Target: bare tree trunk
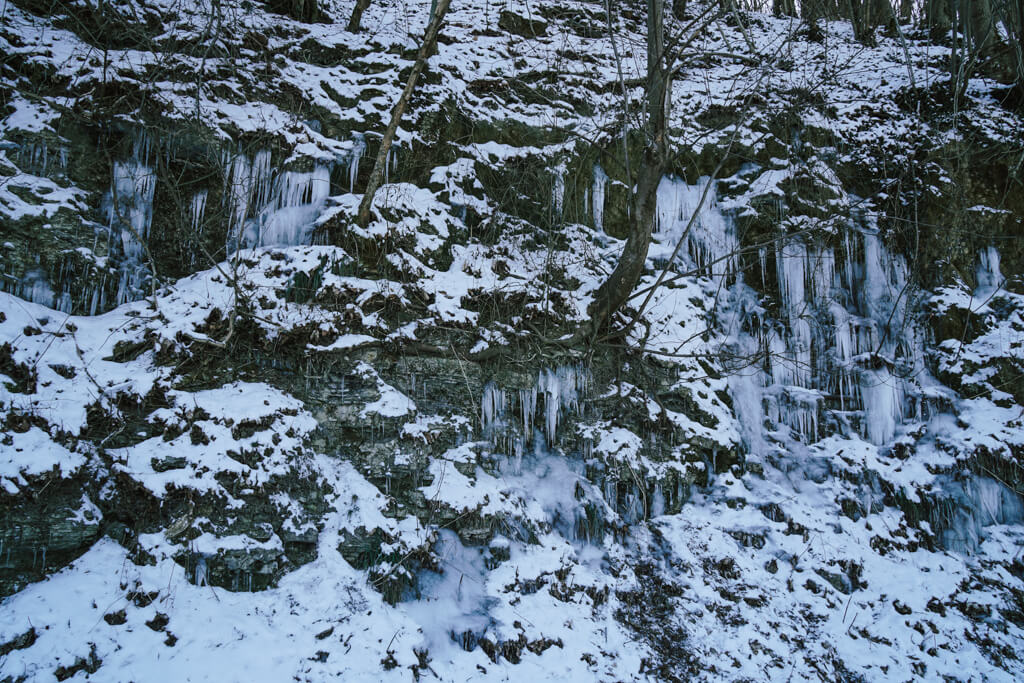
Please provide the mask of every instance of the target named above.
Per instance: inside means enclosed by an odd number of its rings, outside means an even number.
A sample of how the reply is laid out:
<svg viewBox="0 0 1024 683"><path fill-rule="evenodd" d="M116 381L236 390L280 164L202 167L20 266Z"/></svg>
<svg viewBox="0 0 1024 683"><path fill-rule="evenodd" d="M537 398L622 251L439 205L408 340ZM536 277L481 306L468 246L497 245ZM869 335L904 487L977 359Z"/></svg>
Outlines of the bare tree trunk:
<svg viewBox="0 0 1024 683"><path fill-rule="evenodd" d="M947 37L953 25L953 18L951 4L950 0L927 0L925 11L925 17L930 33L933 37Z"/></svg>
<svg viewBox="0 0 1024 683"><path fill-rule="evenodd" d="M647 82L648 100L647 105L646 146L643 159L639 169L631 214L633 221L625 246L615 269L605 282L599 287L588 310L592 331L597 332L608 324L612 316L629 298L643 272L651 240L656 212L657 189L665 170L667 154L667 138L668 70L665 63L663 20L664 0L647 0Z"/></svg>
<svg viewBox="0 0 1024 683"><path fill-rule="evenodd" d="M347 27L347 30L352 33L358 33L361 29L361 19L364 12L370 5L370 0L357 0L355 5Z"/></svg>
<svg viewBox="0 0 1024 683"><path fill-rule="evenodd" d="M1010 49L1012 66L1015 77L1017 83L1024 85L1024 0L1007 0L1001 7L1001 14L1008 33L1008 45Z"/></svg>
<svg viewBox="0 0 1024 683"><path fill-rule="evenodd" d="M382 184L389 151L401 120L419 76L425 67L442 23L450 4L450 0L438 0L435 11L429 23L418 53L417 58L405 87L393 110L390 123L384 134L363 198L360 204L356 220L357 224L364 228L370 223L372 202L377 191Z"/></svg>
<svg viewBox="0 0 1024 683"><path fill-rule="evenodd" d="M981 56L989 56L993 48L998 42L998 36L996 24L993 16L992 3L988 0L968 0L967 5L967 21L972 44L973 52Z"/></svg>

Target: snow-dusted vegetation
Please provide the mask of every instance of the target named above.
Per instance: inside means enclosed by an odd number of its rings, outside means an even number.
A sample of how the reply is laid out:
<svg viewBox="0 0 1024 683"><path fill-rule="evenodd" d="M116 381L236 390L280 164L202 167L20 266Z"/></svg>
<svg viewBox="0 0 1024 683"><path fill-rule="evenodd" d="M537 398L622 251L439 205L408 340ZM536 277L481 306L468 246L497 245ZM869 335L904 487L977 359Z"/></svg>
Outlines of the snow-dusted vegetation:
<svg viewBox="0 0 1024 683"><path fill-rule="evenodd" d="M930 5L853 2L848 9L647 0L441 0L437 45L420 44L431 18L431 0L371 0L350 26L355 0L135 0L121 2L15 0L0 10L0 681L639 680L1018 680L1024 676L1024 105L1018 17L996 1L953 38ZM597 313L649 219L637 273L606 320ZM651 7L665 11L661 81L649 69ZM389 149L385 133L404 88L410 93ZM664 85L665 119L650 105Z"/></svg>

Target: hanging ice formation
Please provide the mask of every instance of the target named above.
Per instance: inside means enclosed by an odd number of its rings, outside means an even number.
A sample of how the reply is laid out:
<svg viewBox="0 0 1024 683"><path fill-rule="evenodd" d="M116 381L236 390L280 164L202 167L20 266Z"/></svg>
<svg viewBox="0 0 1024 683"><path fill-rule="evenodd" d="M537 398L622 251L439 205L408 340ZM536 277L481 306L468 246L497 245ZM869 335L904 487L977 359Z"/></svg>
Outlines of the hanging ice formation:
<svg viewBox="0 0 1024 683"><path fill-rule="evenodd" d="M558 217L562 216L564 206L565 184L566 165L560 163L554 170L554 180L552 192L552 203L555 215Z"/></svg>
<svg viewBox="0 0 1024 683"><path fill-rule="evenodd" d="M985 295L1002 286L1004 281L1000 269L1000 256L998 250L993 246L989 246L979 251L976 269L976 278L979 294Z"/></svg>
<svg viewBox="0 0 1024 683"><path fill-rule="evenodd" d="M920 369L915 324L906 314L910 293L905 260L888 252L873 229L857 230L850 227L845 236L845 267L837 272L835 254L832 248L819 244L810 247L799 237L782 238L776 249L777 280L785 330L768 331L774 413L807 441L819 439L819 411L827 407L859 423L861 434L875 444L890 442L904 418L907 382L900 374Z"/></svg>
<svg viewBox="0 0 1024 683"><path fill-rule="evenodd" d="M16 158L19 165L25 171L33 172L46 177L53 168L55 162L57 171L62 173L66 171L68 160L68 147L61 145L55 150L51 149L50 143L44 140L23 144L18 150Z"/></svg>
<svg viewBox="0 0 1024 683"><path fill-rule="evenodd" d="M353 147L346 160L348 164L349 186L349 192L354 192L355 184L358 178L360 162L367 149L364 135L358 133L353 136ZM389 151L388 159L385 165L385 182L388 182L392 160L392 155L395 151L393 146Z"/></svg>
<svg viewBox="0 0 1024 683"><path fill-rule="evenodd" d="M615 508L618 494L615 483L611 481L610 493L602 497L602 490L582 475L583 461L565 457L553 451L560 424L570 412L581 413L588 379L586 371L578 364L541 369L533 386L516 390L503 390L493 380L484 386L481 404L481 431L496 451L506 456L503 468L503 483L511 490L521 487L527 489L546 514L548 523L573 540L585 543L600 541L605 533L609 512ZM624 498L621 513L626 520L635 521L644 517L646 494L631 490ZM588 440L584 446L584 458L588 456ZM521 538L529 538L529 531L523 530ZM664 495L659 505L664 509Z"/></svg>
<svg viewBox="0 0 1024 683"><path fill-rule="evenodd" d="M229 211L229 224L227 246L229 253L241 248L252 248L271 245L297 245L307 243L311 235L313 223L321 211L330 191L330 164L317 163L311 171L286 170L275 173L271 165L271 154L269 150L260 150L251 159L241 152L226 160L227 174L229 186L225 196ZM357 169L357 158L350 167ZM350 179L354 184L354 176L350 173Z"/></svg>
<svg viewBox="0 0 1024 683"><path fill-rule="evenodd" d="M121 256L119 282L116 298L117 305L144 296L144 289L151 272L146 256L146 243L148 239L153 216L153 201L156 185L156 175L150 163L151 151L150 139L143 133L138 133L135 138L131 157L113 164L111 189L105 199L107 218L111 238L117 240Z"/></svg>
<svg viewBox="0 0 1024 683"><path fill-rule="evenodd" d="M251 212L249 207L262 207L267 203L272 179L270 150L261 150L250 159L248 155L239 153L233 155L225 153L224 161L227 186L223 195L228 213L227 250L229 254L244 246L244 233L246 221Z"/></svg>
<svg viewBox="0 0 1024 683"><path fill-rule="evenodd" d="M200 190L194 194L191 200L189 215L191 231L193 235L201 235L203 228L203 223L208 195L208 190Z"/></svg>
<svg viewBox="0 0 1024 683"><path fill-rule="evenodd" d="M510 401L509 394L492 381L484 387L481 405L481 425L483 433L495 442L501 428L514 429L519 440L526 443L532 440L535 426L543 429L540 433L548 446L553 446L557 440L559 422L570 411L580 412L582 405L582 395L586 391L586 371L580 365L567 365L539 371L536 383L532 387L515 391ZM518 416L518 420L509 422L508 412Z"/></svg>
<svg viewBox="0 0 1024 683"><path fill-rule="evenodd" d="M681 257L694 266L703 269L717 280L735 271L738 242L732 222L718 208L714 182L709 178L701 178L695 185L691 185L681 178L669 175L662 178L657 191L656 239L663 245L657 254L667 257L681 238L686 235L686 251L680 251Z"/></svg>
<svg viewBox="0 0 1024 683"><path fill-rule="evenodd" d="M910 379L925 373L916 321L911 314L913 292L905 259L887 251L871 221L863 217L843 230L839 254L829 244L808 240L798 234L779 237L773 250L762 247L757 255L762 282L768 281L772 257L779 305L777 320L769 317L737 268L738 240L731 219L717 207L715 187L705 178L692 185L679 178L667 175L658 186L656 234L650 257L664 260L683 237L682 266L700 268L719 285L718 321L727 357L737 359L728 379L747 448L753 451L764 447L760 423L766 418L806 443L823 437L826 429L856 429L865 438L879 445L892 441L904 419L920 409L920 392ZM986 248L978 258L978 287L991 287L1000 281L997 251ZM756 357L760 351L768 356L762 370L741 361Z"/></svg>
<svg viewBox="0 0 1024 683"><path fill-rule="evenodd" d="M481 406L481 426L484 433L489 434L498 422L502 421L505 415L506 405L506 393L502 390L492 381L487 383L484 388Z"/></svg>
<svg viewBox="0 0 1024 683"><path fill-rule="evenodd" d="M595 165L593 169L593 183L591 195L592 207L591 206L594 222L594 226L598 231L603 231L604 211L605 204L606 190L609 178L603 169L600 165Z"/></svg>
<svg viewBox="0 0 1024 683"><path fill-rule="evenodd" d="M928 507L928 523L936 532L943 547L952 551L968 554L976 552L985 534L984 528L995 525L1024 523L1024 506L1019 495L995 479L983 476L974 475L963 478L944 477L940 480L939 493Z"/></svg>
<svg viewBox="0 0 1024 683"><path fill-rule="evenodd" d="M28 271L18 284L16 293L19 297L38 304L49 307L54 307L55 295L47 280L45 272L39 269Z"/></svg>

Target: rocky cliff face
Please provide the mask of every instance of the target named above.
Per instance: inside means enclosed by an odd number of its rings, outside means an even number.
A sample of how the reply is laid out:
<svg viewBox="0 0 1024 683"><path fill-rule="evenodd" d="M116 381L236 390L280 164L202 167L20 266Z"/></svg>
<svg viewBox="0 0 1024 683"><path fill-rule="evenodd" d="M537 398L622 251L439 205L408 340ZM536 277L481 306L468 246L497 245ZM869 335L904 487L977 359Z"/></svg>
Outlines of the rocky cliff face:
<svg viewBox="0 0 1024 683"><path fill-rule="evenodd" d="M612 17L596 2L455 3L399 134L368 228L353 222L380 140L428 19L428 1L373 1L357 34L344 30L353 2L8 3L1 14L0 323L0 680L300 680L639 679L1012 680L1023 675L1024 195L1018 90L979 75L954 102L948 94L947 49L910 27L867 48L844 22L816 24L695 4L666 22L669 35L688 37L671 87L671 170L658 187L658 220L645 274L618 328L637 318L627 334L568 344L630 231L629 192L645 144L634 123L643 106L644 3L625 3Z"/></svg>

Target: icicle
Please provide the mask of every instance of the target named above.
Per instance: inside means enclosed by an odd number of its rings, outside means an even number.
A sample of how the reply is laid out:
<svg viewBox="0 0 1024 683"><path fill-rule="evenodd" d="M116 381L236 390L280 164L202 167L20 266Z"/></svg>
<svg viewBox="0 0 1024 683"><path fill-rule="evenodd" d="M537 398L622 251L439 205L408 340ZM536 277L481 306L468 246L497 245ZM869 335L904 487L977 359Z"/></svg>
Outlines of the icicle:
<svg viewBox="0 0 1024 683"><path fill-rule="evenodd" d="M504 417L506 406L506 397L505 392L498 387L494 382L488 382L484 389L481 406L481 423L482 429L485 434L489 434L495 424L499 423Z"/></svg>
<svg viewBox="0 0 1024 683"><path fill-rule="evenodd" d="M545 435L548 445L553 445L557 428L560 400L559 392L561 388L556 377L549 369L541 370L537 384L538 393L544 395L545 421Z"/></svg>
<svg viewBox="0 0 1024 683"><path fill-rule="evenodd" d="M564 164L560 164L554 170L554 180L552 194L552 201L555 214L560 217L563 212L565 189L565 178L566 168Z"/></svg>
<svg viewBox="0 0 1024 683"><path fill-rule="evenodd" d="M1004 281L1000 269L1000 255L996 247L989 246L979 251L978 256L978 262L976 268L976 278L978 290L983 293L987 293L1002 286Z"/></svg>
<svg viewBox="0 0 1024 683"><path fill-rule="evenodd" d="M354 187L358 178L360 161L367 149L365 138L362 134L356 133L353 139L354 145L349 155L348 162L348 166L350 185L350 192L354 192ZM387 163L385 169L387 172Z"/></svg>
<svg viewBox="0 0 1024 683"><path fill-rule="evenodd" d="M835 391L838 395L840 404L840 410L847 411L847 404L855 400L855 396L851 362L855 353L855 349L849 312L836 302L829 307L833 317L835 337L834 346L834 362L836 376L834 382Z"/></svg>
<svg viewBox="0 0 1024 683"><path fill-rule="evenodd" d="M598 231L603 231L603 223L606 189L609 178L600 165L595 165L593 171L592 208L592 213L594 220L594 226Z"/></svg>
<svg viewBox="0 0 1024 683"><path fill-rule="evenodd" d="M784 310L790 318L803 315L807 306L805 287L807 252L805 245L799 240L789 240L780 243L777 252L777 270L781 301Z"/></svg>
<svg viewBox="0 0 1024 683"><path fill-rule="evenodd" d="M196 237L202 234L203 222L208 195L208 190L202 190L197 192L192 196L190 210L191 234Z"/></svg>
<svg viewBox="0 0 1024 683"><path fill-rule="evenodd" d="M806 318L802 317L791 320L791 333L789 343L789 348L793 371L793 384L805 388L812 387L813 370L812 365L812 335L810 324Z"/></svg>
<svg viewBox="0 0 1024 683"><path fill-rule="evenodd" d="M533 387L529 389L521 389L519 393L522 421L522 426L524 437L528 442L532 437L532 432L533 418L536 411L537 397L537 387Z"/></svg>
<svg viewBox="0 0 1024 683"><path fill-rule="evenodd" d="M385 184L390 183L390 174L398 171L398 145L393 143L388 152L388 160L385 167Z"/></svg>
<svg viewBox="0 0 1024 683"><path fill-rule="evenodd" d="M810 258L811 275L810 282L812 291L811 295L814 302L819 305L827 303L830 298L832 288L834 283L835 267L834 251L830 248L823 247L814 250L813 254Z"/></svg>
<svg viewBox="0 0 1024 683"><path fill-rule="evenodd" d="M903 398L902 383L899 379L892 376L886 368L863 371L860 388L864 404L864 428L866 437L874 444L883 445L894 438L897 425L903 420Z"/></svg>

